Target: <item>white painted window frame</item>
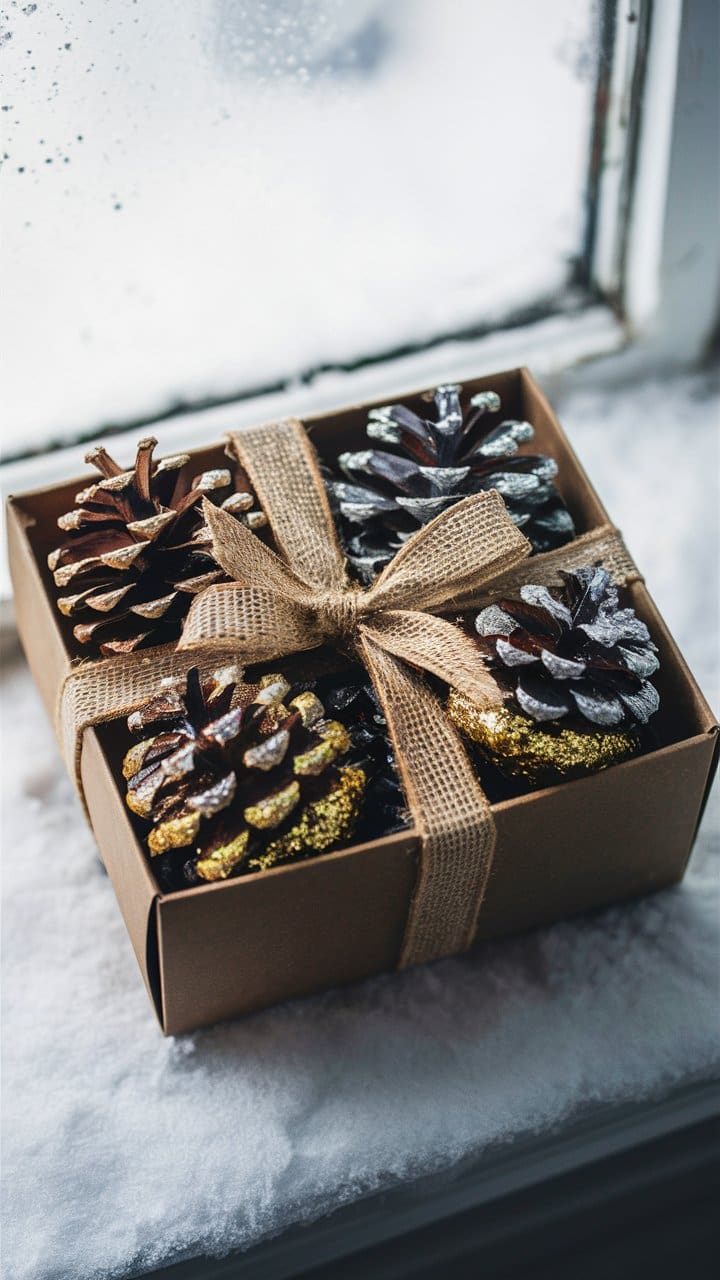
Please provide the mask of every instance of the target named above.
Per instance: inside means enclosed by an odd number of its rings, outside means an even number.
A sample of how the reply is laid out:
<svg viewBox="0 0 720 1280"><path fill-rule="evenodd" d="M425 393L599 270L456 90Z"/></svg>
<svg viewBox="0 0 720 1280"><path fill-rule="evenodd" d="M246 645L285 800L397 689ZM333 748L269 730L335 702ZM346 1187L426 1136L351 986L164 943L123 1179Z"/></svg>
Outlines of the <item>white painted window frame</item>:
<svg viewBox="0 0 720 1280"><path fill-rule="evenodd" d="M601 171L596 190L595 231L591 253L591 281L601 296L613 300L626 324L627 340L637 343L650 362L667 367L688 365L706 357L717 338L720 292L720 87L718 72L720 40L720 9L715 0L616 0L615 34Z"/></svg>

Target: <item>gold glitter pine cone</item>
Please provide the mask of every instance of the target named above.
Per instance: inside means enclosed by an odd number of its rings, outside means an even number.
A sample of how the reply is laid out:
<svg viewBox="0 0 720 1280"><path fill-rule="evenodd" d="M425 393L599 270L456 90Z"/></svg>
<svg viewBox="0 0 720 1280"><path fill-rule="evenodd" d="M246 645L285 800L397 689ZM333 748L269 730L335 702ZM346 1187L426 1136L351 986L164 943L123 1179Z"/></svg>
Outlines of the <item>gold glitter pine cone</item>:
<svg viewBox="0 0 720 1280"><path fill-rule="evenodd" d="M267 675L258 686L240 686L238 670L227 667L202 683L197 668L190 670L185 683L169 680L158 695L128 719L131 732L149 734L127 752L123 765L129 809L152 824L146 841L151 858L169 858L176 887L256 871L319 853L347 842L354 830L364 799L366 776L363 768L342 762L352 743L343 724L327 718L322 704L314 693L302 692L284 704L291 688L281 674Z"/></svg>
<svg viewBox="0 0 720 1280"><path fill-rule="evenodd" d="M550 785L583 777L622 762L635 754L639 748L639 737L631 731L578 729L557 724L543 727L508 703L497 708L483 709L457 690L451 690L447 710L451 722L477 745L485 758L508 776L522 778L532 785Z"/></svg>

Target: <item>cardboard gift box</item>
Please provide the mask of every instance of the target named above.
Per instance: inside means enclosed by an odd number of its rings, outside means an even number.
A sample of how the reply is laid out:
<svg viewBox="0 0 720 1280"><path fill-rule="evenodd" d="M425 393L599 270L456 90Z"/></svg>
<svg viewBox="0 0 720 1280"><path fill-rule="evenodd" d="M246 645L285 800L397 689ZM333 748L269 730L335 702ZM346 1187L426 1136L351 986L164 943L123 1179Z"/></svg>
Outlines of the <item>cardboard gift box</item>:
<svg viewBox="0 0 720 1280"><path fill-rule="evenodd" d="M396 967L418 875L420 840L412 827L384 838L254 874L169 893L161 892L142 844L142 825L125 807L120 764L128 743L124 718L85 730L79 766L89 817L149 993L164 1032L172 1035L283 1000L350 982ZM522 931L666 887L682 878L717 760L717 724L643 583L634 581L627 593L658 647L661 665L654 679L662 700L653 722L659 747L585 779L537 790L493 805L497 844L476 933L477 942ZM18 628L33 675L54 723L64 679L84 653L72 635L72 623L58 612L46 555L58 542L57 517L72 507L75 493L87 483L87 477L8 499L8 537ZM500 393L504 416L529 420L535 429L533 448L552 455L559 467L558 486L581 534L609 521L546 399L526 370L512 370L463 384L465 397L490 388ZM304 424L321 457L330 460L345 450L364 447L368 411L385 400L305 419ZM191 453L193 472L224 464L222 443ZM395 397L418 410L424 391ZM138 662L152 663L152 649L137 657ZM302 655L292 658L294 670L302 670Z"/></svg>

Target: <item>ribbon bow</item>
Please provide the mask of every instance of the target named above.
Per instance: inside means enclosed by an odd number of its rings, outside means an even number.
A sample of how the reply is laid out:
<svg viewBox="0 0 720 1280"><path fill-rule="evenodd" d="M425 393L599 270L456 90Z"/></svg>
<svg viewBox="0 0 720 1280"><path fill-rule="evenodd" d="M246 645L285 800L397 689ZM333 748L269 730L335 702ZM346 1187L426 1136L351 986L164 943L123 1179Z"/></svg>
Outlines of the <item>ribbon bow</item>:
<svg viewBox="0 0 720 1280"><path fill-rule="evenodd" d="M509 519L501 498L494 492L473 495L454 505L411 536L370 588L363 590L348 581L329 512L326 524L328 547L338 554L316 562L302 575L228 514L206 501L204 515L213 539L213 556L233 581L209 588L195 599L187 617L178 649L232 648L243 662L263 662L330 643L363 657L370 645L441 678L482 704L502 700L495 680L480 659L476 645L458 627L429 611L436 609L448 611L492 579L514 567L529 554L529 544ZM242 462L251 471L246 440L242 438ZM264 505L272 526L274 512ZM298 537L305 538L307 528L298 528Z"/></svg>

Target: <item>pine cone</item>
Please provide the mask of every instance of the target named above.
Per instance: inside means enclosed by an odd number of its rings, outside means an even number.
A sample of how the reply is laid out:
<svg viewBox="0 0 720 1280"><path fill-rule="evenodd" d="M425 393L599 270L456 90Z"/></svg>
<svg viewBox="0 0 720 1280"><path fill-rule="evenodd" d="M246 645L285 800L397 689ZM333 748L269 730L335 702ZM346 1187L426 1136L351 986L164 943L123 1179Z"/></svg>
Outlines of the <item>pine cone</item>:
<svg viewBox="0 0 720 1280"><path fill-rule="evenodd" d="M232 483L229 469L209 470L191 480L187 474L188 454L180 454L152 462L156 439L148 438L139 442L134 468L124 472L101 446L86 454L86 462L95 466L104 478L76 495L76 508L58 519L59 528L68 534L66 541L49 555L48 562L58 588L72 587L75 593L58 598L58 609L66 616L81 619L73 629L75 638L107 655L124 653L174 640L178 635L194 594L225 576L210 552L211 538L202 514L203 497L216 501ZM241 517L253 529L265 525L265 515L253 509L253 495L245 490L232 493L222 501L223 509Z"/></svg>
<svg viewBox="0 0 720 1280"><path fill-rule="evenodd" d="M490 390L471 397L471 411L463 421L459 386L451 384L438 387L434 395L437 421L431 422L399 404L370 411L367 436L397 450L374 449L342 453L337 461L346 481L328 474L326 482L348 557L362 581L369 583L392 558L412 532L465 496L495 488L504 500L511 518L523 531L537 552L560 546L575 535L572 519L553 483L558 467L550 457L520 453L519 446L534 438L531 424L510 420L498 422L501 398Z"/></svg>
<svg viewBox="0 0 720 1280"><path fill-rule="evenodd" d="M351 836L362 803L366 776L361 768L336 764L351 748L349 733L340 722L326 719L323 705L312 692L301 693L284 706L290 687L281 675L269 675L237 702L237 670L228 667L203 684L197 668L192 668L184 685L168 679L160 694L128 718L130 731L147 735L127 752L123 765L129 809L153 824L146 843L152 857L166 856L161 877L169 887L220 879L326 850Z"/></svg>
<svg viewBox="0 0 720 1280"><path fill-rule="evenodd" d="M375 839L401 829L408 824L407 805L398 778L393 749L388 734L387 723L373 687L363 667L351 667L324 675L299 687L310 689L317 694L329 715L341 717L350 734L353 761L361 766L367 777L365 800L355 835L358 842Z"/></svg>
<svg viewBox="0 0 720 1280"><path fill-rule="evenodd" d="M520 588L520 600L503 599L481 611L476 620L476 628L493 665L512 674L514 697L524 713L536 722L557 721L574 714L593 726L614 727L644 725L659 707L659 695L648 679L660 666L648 629L631 608L620 608L618 592L607 571L598 566L563 573L564 592L553 594L544 586L527 585Z"/></svg>

